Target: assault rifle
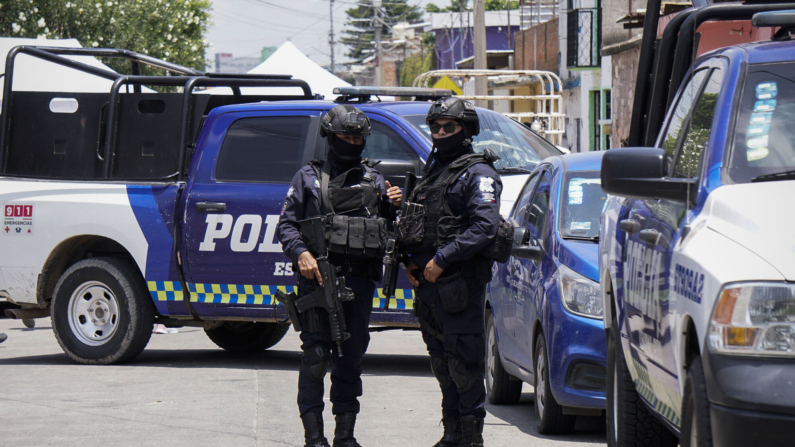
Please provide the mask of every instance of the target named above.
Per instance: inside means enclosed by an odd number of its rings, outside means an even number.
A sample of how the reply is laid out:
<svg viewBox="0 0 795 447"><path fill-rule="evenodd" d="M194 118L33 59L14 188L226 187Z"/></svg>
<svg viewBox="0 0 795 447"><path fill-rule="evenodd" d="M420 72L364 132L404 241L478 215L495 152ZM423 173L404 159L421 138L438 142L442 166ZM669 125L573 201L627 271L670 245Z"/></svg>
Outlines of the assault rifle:
<svg viewBox="0 0 795 447"><path fill-rule="evenodd" d="M386 300L384 311L388 311L391 297L395 295L397 278L399 271L399 258L402 251L398 230L398 226L402 219L406 217L407 210L409 205L408 200L415 186L416 181L416 177L413 173L407 172L404 183L403 192L403 198L400 209L397 214L397 218L394 227L392 237L387 240L387 244L383 261L385 265L384 284L382 291Z"/></svg>
<svg viewBox="0 0 795 447"><path fill-rule="evenodd" d="M302 331L299 318L299 314L316 307L324 309L328 313L331 336L331 340L337 344L338 350L338 356L343 357L342 343L351 336L346 331L342 302L353 300L354 296L352 290L345 285L345 277L337 277L338 269L328 261L328 250L324 233L324 216L310 219L299 221L302 237L309 246L316 251L316 260L323 282L323 286L318 286L307 295L298 298L295 292L289 294L279 291L275 292L278 301L285 305L288 315L296 331Z"/></svg>

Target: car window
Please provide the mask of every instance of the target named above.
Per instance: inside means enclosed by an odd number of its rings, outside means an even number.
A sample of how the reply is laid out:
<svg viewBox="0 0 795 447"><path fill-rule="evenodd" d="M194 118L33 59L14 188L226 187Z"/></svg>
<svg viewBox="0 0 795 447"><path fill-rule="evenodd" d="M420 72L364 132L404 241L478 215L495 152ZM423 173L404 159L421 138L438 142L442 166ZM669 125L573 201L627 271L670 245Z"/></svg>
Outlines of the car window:
<svg viewBox="0 0 795 447"><path fill-rule="evenodd" d="M663 136L660 145L666 152L670 160L673 160L677 147L682 127L685 120L690 112L694 97L697 95L705 77L709 70L705 68L695 73L682 91L673 113L670 118L667 130Z"/></svg>
<svg viewBox="0 0 795 447"><path fill-rule="evenodd" d="M544 223L548 212L548 207L550 194L551 180L548 172L544 172L541 177L528 209L526 225L531 229L531 232L534 237L540 237L543 230Z"/></svg>
<svg viewBox="0 0 795 447"><path fill-rule="evenodd" d="M318 119L307 116L270 116L239 119L230 126L223 141L216 168L216 179L223 181L290 183L294 174L303 166L307 149L307 138L311 122Z"/></svg>
<svg viewBox="0 0 795 447"><path fill-rule="evenodd" d="M478 135L473 138L473 149L477 152L483 152L487 147L500 157L494 164L498 171L508 168L522 168L530 170L534 169L543 158L562 154L556 147L517 122L497 113L479 113L480 131ZM426 115L404 115L403 118L413 126L421 131L428 140L432 141L431 133L429 127L425 122Z"/></svg>
<svg viewBox="0 0 795 447"><path fill-rule="evenodd" d="M682 178L691 178L697 176L702 154L709 141L713 119L715 114L718 96L723 82L723 69L717 68L711 72L702 92L697 101L690 119L687 130L675 161L674 176Z"/></svg>
<svg viewBox="0 0 795 447"><path fill-rule="evenodd" d="M540 175L536 172L528 181L519 196L517 203L514 208L511 218L520 226L524 226L526 222L531 198L533 190L538 182Z"/></svg>
<svg viewBox="0 0 795 447"><path fill-rule="evenodd" d="M568 172L564 178L563 193L560 201L559 222L559 230L562 238L593 238L599 235L599 221L607 196L601 189L600 171L580 171L578 172Z"/></svg>
<svg viewBox="0 0 795 447"><path fill-rule="evenodd" d="M372 120L371 123L371 134L367 136L365 148L361 157L373 160L404 160L413 161L419 158L417 154L405 140L396 132L384 123Z"/></svg>
<svg viewBox="0 0 795 447"><path fill-rule="evenodd" d="M729 175L735 183L744 183L766 179L771 180L779 179L784 180L790 179L788 175L778 176L773 175L795 171L795 101L795 63L766 63L751 65L746 80L737 121L735 138L729 165Z"/></svg>

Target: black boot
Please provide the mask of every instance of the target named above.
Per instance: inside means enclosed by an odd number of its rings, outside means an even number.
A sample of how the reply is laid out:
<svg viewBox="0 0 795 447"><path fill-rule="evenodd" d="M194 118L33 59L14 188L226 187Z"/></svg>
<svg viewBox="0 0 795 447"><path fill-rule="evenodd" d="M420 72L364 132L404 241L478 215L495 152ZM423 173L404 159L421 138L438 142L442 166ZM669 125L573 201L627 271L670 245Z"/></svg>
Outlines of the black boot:
<svg viewBox="0 0 795 447"><path fill-rule="evenodd" d="M301 417L305 433L305 447L329 447L328 442L324 435L324 428L322 414L318 413L308 413L301 416Z"/></svg>
<svg viewBox="0 0 795 447"><path fill-rule="evenodd" d="M462 417L461 416L462 436L462 440L458 447L483 447L484 443L482 435L484 424L484 419L471 415L467 415Z"/></svg>
<svg viewBox="0 0 795 447"><path fill-rule="evenodd" d="M444 431L443 437L432 447L458 447L462 439L461 425L460 416L456 413L452 413L443 412L442 425L443 423Z"/></svg>
<svg viewBox="0 0 795 447"><path fill-rule="evenodd" d="M349 412L335 415L336 423L335 434L333 442L333 447L362 447L356 440L354 436L354 428L356 420L356 413Z"/></svg>

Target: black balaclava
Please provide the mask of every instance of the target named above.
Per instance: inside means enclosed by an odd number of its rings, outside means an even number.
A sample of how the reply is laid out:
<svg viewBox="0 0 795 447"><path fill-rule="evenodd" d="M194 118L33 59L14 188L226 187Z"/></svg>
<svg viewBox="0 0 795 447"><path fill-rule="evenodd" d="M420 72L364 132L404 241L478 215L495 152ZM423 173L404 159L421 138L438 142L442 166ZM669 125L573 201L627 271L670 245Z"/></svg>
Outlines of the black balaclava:
<svg viewBox="0 0 795 447"><path fill-rule="evenodd" d="M329 142L330 146L329 157L329 161L341 168L346 170L358 166L361 162L361 155L366 144L352 144L343 140L336 135L332 134L333 136Z"/></svg>
<svg viewBox="0 0 795 447"><path fill-rule="evenodd" d="M464 129L462 131L450 136L443 138L433 138L433 145L436 149L434 157L436 159L443 164L454 160L464 154L471 151L471 140L469 140Z"/></svg>

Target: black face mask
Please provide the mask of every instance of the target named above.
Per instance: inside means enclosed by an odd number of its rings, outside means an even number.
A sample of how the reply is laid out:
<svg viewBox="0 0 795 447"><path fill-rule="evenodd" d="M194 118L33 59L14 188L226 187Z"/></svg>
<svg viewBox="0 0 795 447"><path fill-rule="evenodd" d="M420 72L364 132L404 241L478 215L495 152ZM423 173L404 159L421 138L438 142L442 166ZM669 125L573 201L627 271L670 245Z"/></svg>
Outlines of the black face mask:
<svg viewBox="0 0 795 447"><path fill-rule="evenodd" d="M361 155L366 144L352 144L345 141L335 135L333 139L330 141L331 149L329 155L329 160L342 167L346 167L356 165L361 162Z"/></svg>
<svg viewBox="0 0 795 447"><path fill-rule="evenodd" d="M433 145L437 150L435 157L440 160L445 160L454 158L468 150L468 146L464 145L465 136L463 131L456 134L443 138L433 138Z"/></svg>

